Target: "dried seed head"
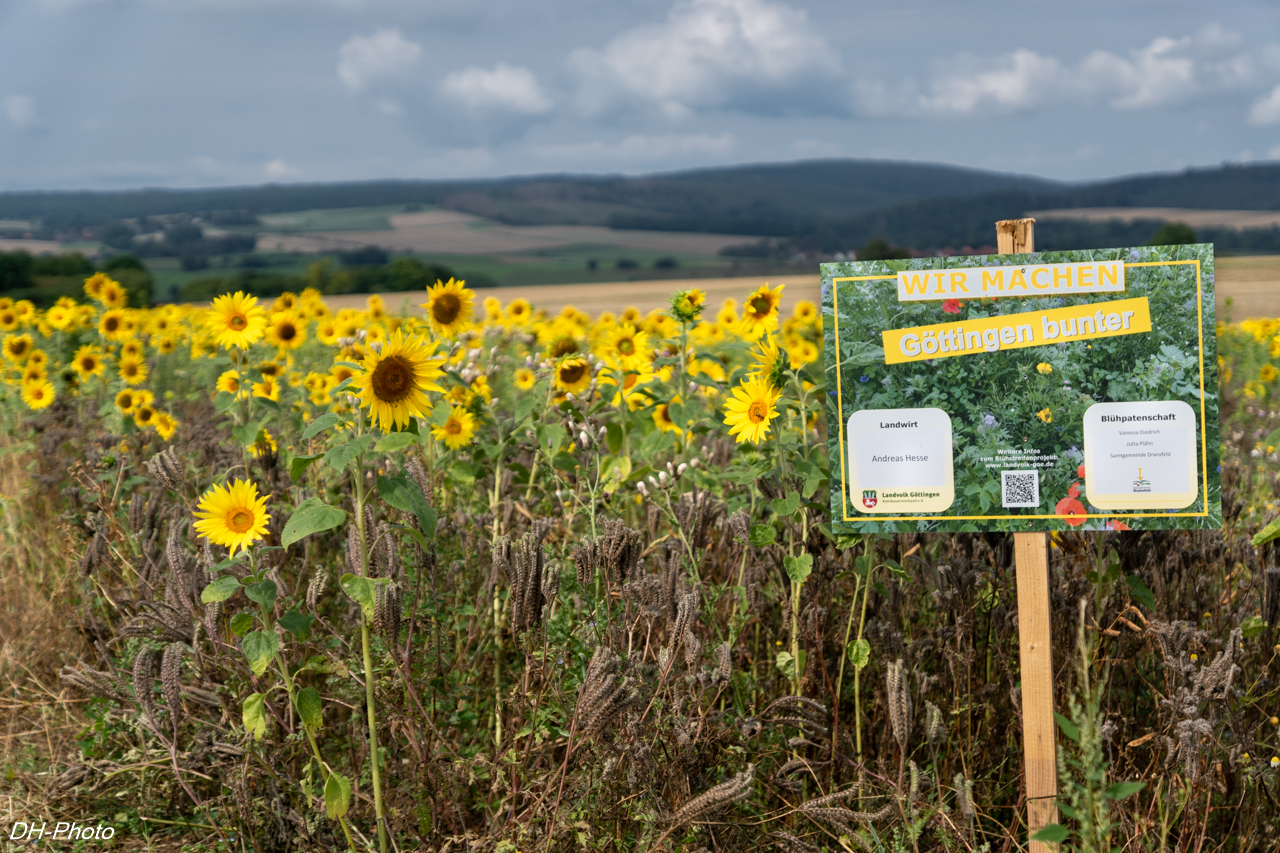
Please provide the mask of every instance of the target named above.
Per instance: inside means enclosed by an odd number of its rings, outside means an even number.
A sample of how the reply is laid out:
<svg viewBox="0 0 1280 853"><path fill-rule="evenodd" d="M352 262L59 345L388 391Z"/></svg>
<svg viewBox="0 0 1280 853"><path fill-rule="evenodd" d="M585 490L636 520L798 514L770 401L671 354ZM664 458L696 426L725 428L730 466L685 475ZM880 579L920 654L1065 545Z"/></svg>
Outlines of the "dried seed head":
<svg viewBox="0 0 1280 853"><path fill-rule="evenodd" d="M415 456L411 456L405 466L406 470L417 485L422 493L428 504L433 504L433 491L431 482L420 460Z"/></svg>
<svg viewBox="0 0 1280 853"><path fill-rule="evenodd" d="M135 658L132 675L135 698L144 715L144 721L152 731L158 732L157 717L153 693L153 682L156 659L156 650L150 646L143 646Z"/></svg>
<svg viewBox="0 0 1280 853"><path fill-rule="evenodd" d="M912 713L910 692L902 659L898 660L887 668L886 683L891 724L894 736L902 750L906 750L910 732Z"/></svg>
<svg viewBox="0 0 1280 853"><path fill-rule="evenodd" d="M733 537L740 542L746 544L749 540L749 516L745 510L740 509L729 517L728 522L730 531Z"/></svg>
<svg viewBox="0 0 1280 853"><path fill-rule="evenodd" d="M963 774L957 773L954 779L958 807L961 814L971 820L975 814L972 794L973 782L965 778Z"/></svg>
<svg viewBox="0 0 1280 853"><path fill-rule="evenodd" d="M926 701L925 713L925 733L928 743L935 744L939 741L944 733L942 714L941 710L931 702Z"/></svg>
<svg viewBox="0 0 1280 853"><path fill-rule="evenodd" d="M316 569L308 586L306 597L308 609L314 613L320 599L324 595L328 582L329 569L326 565L322 565Z"/></svg>
<svg viewBox="0 0 1280 853"><path fill-rule="evenodd" d="M357 575L362 575L362 571L360 554L359 533L355 525L351 525L348 529L345 545L345 554L348 572Z"/></svg>
<svg viewBox="0 0 1280 853"><path fill-rule="evenodd" d="M169 709L172 723L175 728L180 725L184 716L184 710L182 705L180 687L180 671L184 648L181 643L169 643L164 650L161 663L161 682Z"/></svg>
<svg viewBox="0 0 1280 853"><path fill-rule="evenodd" d="M184 468L171 445L144 463L146 469L151 480L170 490L180 491L184 477Z"/></svg>
<svg viewBox="0 0 1280 853"><path fill-rule="evenodd" d="M377 527L377 545L374 556L376 567L377 577L395 578L398 567L396 563L394 544L389 525L385 522L380 522Z"/></svg>
<svg viewBox="0 0 1280 853"><path fill-rule="evenodd" d="M719 685L723 685L728 683L731 673L731 650L729 642L725 641L716 648L715 655L717 663L717 667L715 675L715 682Z"/></svg>
<svg viewBox="0 0 1280 853"><path fill-rule="evenodd" d="M393 648L399 639L402 600L400 586L394 582L384 584L380 583L375 586L375 606L374 625L377 632L388 646Z"/></svg>
<svg viewBox="0 0 1280 853"><path fill-rule="evenodd" d="M143 495L139 492L135 492L130 501L128 511L128 519L131 530L136 534L141 535L146 528L147 517L146 510L146 501Z"/></svg>
<svg viewBox="0 0 1280 853"><path fill-rule="evenodd" d="M702 818L748 796L750 792L754 776L754 765L749 764L745 770L726 781L709 789L691 800L672 817L669 829L673 830L692 822L697 822Z"/></svg>

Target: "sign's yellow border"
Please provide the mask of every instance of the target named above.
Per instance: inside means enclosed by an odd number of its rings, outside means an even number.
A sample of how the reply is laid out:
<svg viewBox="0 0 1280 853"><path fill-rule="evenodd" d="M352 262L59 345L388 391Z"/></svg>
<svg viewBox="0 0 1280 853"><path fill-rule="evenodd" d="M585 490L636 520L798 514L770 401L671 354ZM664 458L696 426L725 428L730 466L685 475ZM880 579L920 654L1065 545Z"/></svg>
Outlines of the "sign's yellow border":
<svg viewBox="0 0 1280 853"><path fill-rule="evenodd" d="M1054 514L1026 515L983 515L969 516L940 513L903 516L850 516L848 503L847 456L845 449L843 425L845 421L842 396L841 356L837 358L837 404L841 428L837 430L839 443L842 480L841 490L843 521L856 522L939 520L1015 520L1089 518L1108 519L1143 518L1209 517L1209 488L1207 472L1207 425L1205 421L1205 375L1204 352L1203 299L1200 259L1187 260L1125 263L1125 268L1195 264L1197 291L1197 308L1199 343L1200 405L1200 426L1202 473L1201 494L1204 505L1204 512L1124 513L1120 512L1066 516ZM835 347L837 355L841 353L839 338L838 286L839 282L897 279L897 274L832 278L832 295Z"/></svg>

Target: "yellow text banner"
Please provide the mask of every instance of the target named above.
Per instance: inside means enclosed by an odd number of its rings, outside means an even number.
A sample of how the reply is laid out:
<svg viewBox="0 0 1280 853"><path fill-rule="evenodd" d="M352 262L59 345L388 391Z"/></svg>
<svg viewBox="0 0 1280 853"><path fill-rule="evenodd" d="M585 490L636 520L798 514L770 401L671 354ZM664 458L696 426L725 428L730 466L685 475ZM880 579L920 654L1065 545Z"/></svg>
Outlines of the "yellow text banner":
<svg viewBox="0 0 1280 853"><path fill-rule="evenodd" d="M1152 329L1147 297L1106 302L891 330L882 333L886 364L892 364L994 352L1004 349L1012 349L1148 332Z"/></svg>

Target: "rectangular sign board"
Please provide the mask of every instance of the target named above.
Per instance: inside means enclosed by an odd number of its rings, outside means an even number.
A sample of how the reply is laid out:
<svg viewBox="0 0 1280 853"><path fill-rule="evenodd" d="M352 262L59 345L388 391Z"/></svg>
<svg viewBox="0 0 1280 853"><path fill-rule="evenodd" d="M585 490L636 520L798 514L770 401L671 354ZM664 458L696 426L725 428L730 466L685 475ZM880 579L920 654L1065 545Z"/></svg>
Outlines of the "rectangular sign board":
<svg viewBox="0 0 1280 853"><path fill-rule="evenodd" d="M1209 244L822 264L824 351L828 386L833 528L840 532L1221 528L1213 251Z"/></svg>

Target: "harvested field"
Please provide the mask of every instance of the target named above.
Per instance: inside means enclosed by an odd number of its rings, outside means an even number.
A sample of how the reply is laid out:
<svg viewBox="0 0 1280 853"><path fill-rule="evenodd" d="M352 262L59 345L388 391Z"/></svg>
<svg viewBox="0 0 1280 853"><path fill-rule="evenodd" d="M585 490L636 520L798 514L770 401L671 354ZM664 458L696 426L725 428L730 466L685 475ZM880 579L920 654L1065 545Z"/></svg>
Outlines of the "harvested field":
<svg viewBox="0 0 1280 853"><path fill-rule="evenodd" d="M448 210L433 210L390 216L392 230L309 232L305 234L263 233L258 240L258 250L320 253L373 245L389 250L442 254L498 254L535 251L557 247L595 245L682 254L716 254L725 246L747 242L752 238L737 235L617 230L595 226L510 226L467 214Z"/></svg>
<svg viewBox="0 0 1280 853"><path fill-rule="evenodd" d="M1238 210L1214 210L1156 207L1099 207L1095 208L1074 208L1036 211L1026 214L1038 220L1065 219L1096 221L1119 220L1125 222L1148 220L1183 222L1194 228L1225 227L1240 229L1249 228L1268 228L1280 224L1280 211Z"/></svg>
<svg viewBox="0 0 1280 853"><path fill-rule="evenodd" d="M1216 261L1217 271L1217 282L1216 302L1219 321L1239 321L1252 318L1280 315L1280 256L1222 257ZM1232 302L1228 317L1226 302L1229 298Z"/></svg>

